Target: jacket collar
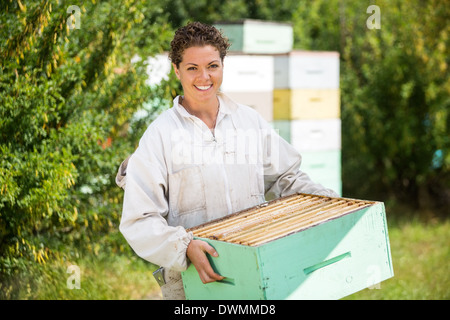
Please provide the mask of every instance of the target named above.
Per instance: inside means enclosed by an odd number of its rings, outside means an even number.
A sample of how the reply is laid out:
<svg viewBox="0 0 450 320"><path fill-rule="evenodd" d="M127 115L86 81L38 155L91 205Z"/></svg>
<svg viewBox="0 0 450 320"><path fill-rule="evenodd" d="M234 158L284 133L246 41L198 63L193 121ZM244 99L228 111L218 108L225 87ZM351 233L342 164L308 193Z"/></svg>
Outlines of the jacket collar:
<svg viewBox="0 0 450 320"><path fill-rule="evenodd" d="M231 114L236 111L238 107L237 103L233 101L233 100L223 93L219 91L218 96L218 97L220 105L219 113L226 114ZM180 97L181 96L178 96L174 98L173 102L173 106L178 113L182 116L187 118L191 117L195 117L186 111L188 110L186 110L180 103L179 105Z"/></svg>

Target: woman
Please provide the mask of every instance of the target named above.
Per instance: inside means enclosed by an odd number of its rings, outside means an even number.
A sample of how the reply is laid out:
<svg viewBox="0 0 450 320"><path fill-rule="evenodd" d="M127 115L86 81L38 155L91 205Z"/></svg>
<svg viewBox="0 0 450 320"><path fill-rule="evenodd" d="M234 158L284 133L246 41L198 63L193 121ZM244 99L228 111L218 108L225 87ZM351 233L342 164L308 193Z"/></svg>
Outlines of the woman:
<svg viewBox="0 0 450 320"><path fill-rule="evenodd" d="M312 182L307 175L300 171L301 156L292 146L278 136L258 113L249 107L234 102L219 91L222 82L224 61L229 44L219 31L211 26L195 22L177 30L171 45L170 59L185 95L176 97L173 102L173 107L161 114L146 130L135 153L119 168L118 183L125 188L123 209L120 230L130 245L139 256L165 268L164 283L161 287L164 299L185 299L180 273L188 267L188 260L195 266L203 283L224 279L211 268L207 254L217 257L218 253L206 242L193 239L193 235L185 229L262 203L268 198L275 198L300 192L330 196L338 196L332 191Z"/></svg>

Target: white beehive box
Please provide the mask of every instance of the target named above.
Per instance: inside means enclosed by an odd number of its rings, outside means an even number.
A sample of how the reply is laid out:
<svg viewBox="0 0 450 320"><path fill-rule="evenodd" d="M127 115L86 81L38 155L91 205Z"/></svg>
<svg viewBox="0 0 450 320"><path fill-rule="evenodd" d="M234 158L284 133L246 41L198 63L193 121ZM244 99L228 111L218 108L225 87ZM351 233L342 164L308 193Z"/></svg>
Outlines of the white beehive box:
<svg viewBox="0 0 450 320"><path fill-rule="evenodd" d="M310 151L341 150L341 119L322 119L320 120L294 120L290 121L290 142L295 148L301 152Z"/></svg>
<svg viewBox="0 0 450 320"><path fill-rule="evenodd" d="M339 89L339 53L335 52L303 51L293 51L288 54L275 56L274 67L274 86L278 89Z"/></svg>
<svg viewBox="0 0 450 320"><path fill-rule="evenodd" d="M273 91L274 86L273 77L273 70L274 60L272 56L246 55L227 55L224 60L224 67L223 80L221 88L222 92L262 92Z"/></svg>

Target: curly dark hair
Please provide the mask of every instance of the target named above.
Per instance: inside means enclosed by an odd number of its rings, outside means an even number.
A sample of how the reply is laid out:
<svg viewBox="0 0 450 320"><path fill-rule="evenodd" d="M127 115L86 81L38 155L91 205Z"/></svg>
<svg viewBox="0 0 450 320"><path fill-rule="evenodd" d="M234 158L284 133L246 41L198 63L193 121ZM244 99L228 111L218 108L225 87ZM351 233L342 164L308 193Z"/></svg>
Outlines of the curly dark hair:
<svg viewBox="0 0 450 320"><path fill-rule="evenodd" d="M226 55L230 44L220 31L213 26L197 22L192 22L180 28L176 31L173 39L171 42L171 49L169 53L169 58L179 69L179 65L182 61L184 51L190 47L211 45L218 50L222 61Z"/></svg>

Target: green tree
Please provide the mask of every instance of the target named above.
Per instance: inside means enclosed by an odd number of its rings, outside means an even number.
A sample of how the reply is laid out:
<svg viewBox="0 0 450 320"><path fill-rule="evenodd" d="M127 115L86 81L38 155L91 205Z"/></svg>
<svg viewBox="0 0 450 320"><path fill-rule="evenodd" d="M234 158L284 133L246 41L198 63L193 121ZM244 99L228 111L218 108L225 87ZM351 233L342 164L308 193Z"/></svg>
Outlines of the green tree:
<svg viewBox="0 0 450 320"><path fill-rule="evenodd" d="M175 0L171 1L163 0L162 6L169 16L169 20L174 28L178 27L185 24L189 21L197 21L212 24L218 21L235 21L243 19L256 19L288 22L292 22L292 13L298 6L298 0L237 0L225 1L220 3L213 0L205 0L191 1Z"/></svg>
<svg viewBox="0 0 450 320"><path fill-rule="evenodd" d="M301 1L293 15L296 47L301 49L339 51L341 55L341 90L344 193L359 197L368 197L393 195L400 199L419 203L426 199L448 206L450 167L449 136L450 84L448 76L448 48L449 38L448 11L443 1L389 1L381 0L366 2L355 0L338 0L328 1L317 0L313 1ZM380 9L381 29L368 29L366 22L373 12L367 13L368 5L377 5Z"/></svg>
<svg viewBox="0 0 450 320"><path fill-rule="evenodd" d="M376 1L381 10L381 29L360 28L365 25L363 19L348 19L345 28L349 30L342 53L343 68L342 89L344 155L343 160L348 162L344 168L344 177L348 178L348 186L354 190L360 189L368 193L370 189L364 190L364 185L383 194L392 194L401 199L415 202L419 204L430 197L440 201L448 201L450 158L449 150L450 144L448 125L450 121L450 81L448 77L448 40L450 28L447 22L448 15L445 6L441 1ZM435 159L438 154L442 155L440 159Z"/></svg>
<svg viewBox="0 0 450 320"><path fill-rule="evenodd" d="M66 11L74 2L45 0L38 1L10 0L0 4L0 253L1 297L14 297L18 288L24 285L19 274L36 265L44 265L46 261L72 255L84 250L97 253L101 250L120 248L123 243L117 235L121 208L121 191L115 186L114 179L118 165L136 147L135 135L145 129L129 122L134 112L155 97L171 96L169 92L160 87L150 88L145 84L146 77L145 58L134 64L130 62L134 55L147 57L167 49L172 33L165 14L155 1L84 1L82 6ZM80 28L76 29L71 17L80 18ZM80 16L74 15L79 8ZM159 112L154 107L151 112Z"/></svg>

